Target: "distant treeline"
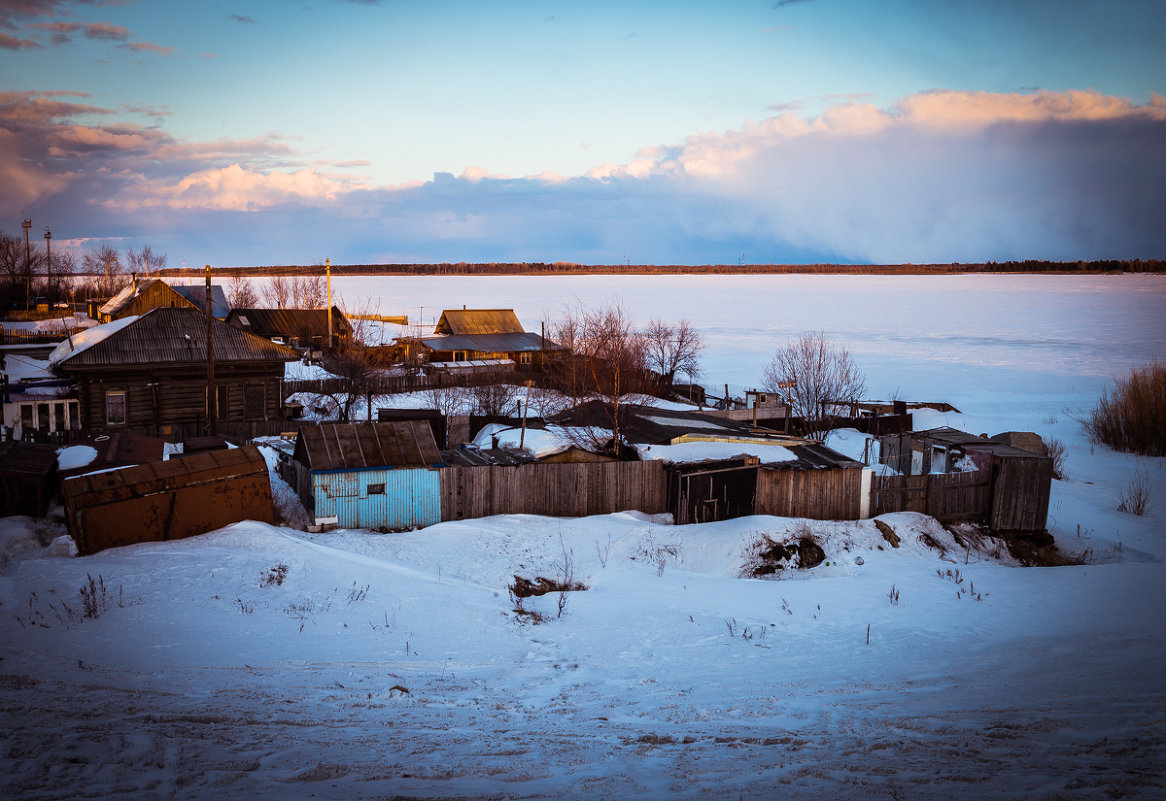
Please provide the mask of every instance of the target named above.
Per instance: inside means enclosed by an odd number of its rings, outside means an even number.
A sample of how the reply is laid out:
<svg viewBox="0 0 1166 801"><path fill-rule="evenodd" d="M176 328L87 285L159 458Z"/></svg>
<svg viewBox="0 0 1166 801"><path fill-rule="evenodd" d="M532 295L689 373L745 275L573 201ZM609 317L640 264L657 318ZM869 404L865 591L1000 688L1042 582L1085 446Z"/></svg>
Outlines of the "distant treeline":
<svg viewBox="0 0 1166 801"><path fill-rule="evenodd" d="M1065 262L1037 260L973 263L869 265L811 264L687 265L588 265L566 262L544 263L467 263L331 265L333 275L561 275L600 274L635 275L666 274L864 274L887 275L987 273L1052 273L1075 274L1114 273L1150 273L1166 271L1166 261L1134 259ZM215 274L257 276L297 275L321 272L323 264L309 265L278 265L254 267L214 267ZM167 268L159 271L159 275L180 276L203 275L203 270L196 268Z"/></svg>

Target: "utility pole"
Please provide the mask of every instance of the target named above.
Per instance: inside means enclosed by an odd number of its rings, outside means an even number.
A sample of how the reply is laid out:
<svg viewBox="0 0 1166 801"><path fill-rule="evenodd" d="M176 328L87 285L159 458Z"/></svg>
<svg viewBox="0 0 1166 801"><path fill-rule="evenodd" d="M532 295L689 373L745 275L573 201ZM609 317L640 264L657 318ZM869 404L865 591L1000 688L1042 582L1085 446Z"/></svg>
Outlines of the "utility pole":
<svg viewBox="0 0 1166 801"><path fill-rule="evenodd" d="M22 222L26 247L26 262L25 266L26 284L26 311L28 310L30 300L31 264L31 257L29 237L29 231L32 225L31 219L27 218Z"/></svg>
<svg viewBox="0 0 1166 801"><path fill-rule="evenodd" d="M333 342L332 337L333 324L332 317L332 299L331 288L330 265L330 258L326 258L326 269L327 301L327 315L328 323L327 342L328 350L331 351Z"/></svg>
<svg viewBox="0 0 1166 801"><path fill-rule="evenodd" d="M52 286L51 277L51 270L52 266L51 257L51 240L52 234L47 226L44 233L46 245L46 275L47 293L51 293ZM50 295L50 301L55 296Z"/></svg>
<svg viewBox="0 0 1166 801"><path fill-rule="evenodd" d="M217 392L215 378L214 345L213 340L213 320L211 284L211 268L208 263L205 267L205 306L207 333L207 411L210 436L217 436Z"/></svg>

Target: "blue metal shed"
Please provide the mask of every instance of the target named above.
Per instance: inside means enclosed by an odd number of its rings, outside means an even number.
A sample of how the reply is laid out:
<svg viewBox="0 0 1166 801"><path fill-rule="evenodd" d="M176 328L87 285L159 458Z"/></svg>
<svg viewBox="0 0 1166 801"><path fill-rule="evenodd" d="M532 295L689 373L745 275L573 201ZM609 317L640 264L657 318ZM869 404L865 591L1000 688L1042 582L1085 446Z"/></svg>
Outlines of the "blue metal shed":
<svg viewBox="0 0 1166 801"><path fill-rule="evenodd" d="M430 426L424 421L332 423L301 427L293 458L303 467L299 493L316 525L397 530L427 526L439 522L441 517L440 467L442 463Z"/></svg>

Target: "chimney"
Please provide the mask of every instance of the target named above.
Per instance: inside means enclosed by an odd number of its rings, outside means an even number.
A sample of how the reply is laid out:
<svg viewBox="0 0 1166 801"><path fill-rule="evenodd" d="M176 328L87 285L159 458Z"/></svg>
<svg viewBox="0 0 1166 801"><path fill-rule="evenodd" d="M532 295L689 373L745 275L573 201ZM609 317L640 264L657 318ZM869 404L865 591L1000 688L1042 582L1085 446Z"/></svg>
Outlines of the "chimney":
<svg viewBox="0 0 1166 801"><path fill-rule="evenodd" d="M136 272L131 272L132 291L136 293L138 286Z"/></svg>

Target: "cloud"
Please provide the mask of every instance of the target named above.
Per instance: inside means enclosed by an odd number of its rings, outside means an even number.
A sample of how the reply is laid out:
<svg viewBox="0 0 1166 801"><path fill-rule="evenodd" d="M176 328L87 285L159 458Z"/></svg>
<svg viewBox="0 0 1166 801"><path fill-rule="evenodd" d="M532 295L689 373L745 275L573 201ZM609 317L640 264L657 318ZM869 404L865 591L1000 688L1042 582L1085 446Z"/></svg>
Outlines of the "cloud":
<svg viewBox="0 0 1166 801"><path fill-rule="evenodd" d="M257 22L251 17L246 15L234 14L230 14L227 18L239 23L248 24L254 24Z"/></svg>
<svg viewBox="0 0 1166 801"><path fill-rule="evenodd" d="M811 0L776 0L773 5L774 9L782 8L792 4L803 2L808 2Z"/></svg>
<svg viewBox="0 0 1166 801"><path fill-rule="evenodd" d="M332 200L348 186L322 175L314 169L303 169L292 172L260 172L233 164L223 168L201 170L183 177L175 183L160 181L137 182L114 199L107 202L109 206L131 211L141 208L164 206L174 209L197 209L251 211L278 205L303 204L315 205Z"/></svg>
<svg viewBox="0 0 1166 801"><path fill-rule="evenodd" d="M0 49L4 49L16 51L27 49L41 48L43 45L33 40L20 38L4 32L0 32Z"/></svg>
<svg viewBox="0 0 1166 801"><path fill-rule="evenodd" d="M53 44L62 44L70 42L70 34L80 33L90 40L105 41L125 41L131 36L128 29L122 26L99 22L94 23L82 22L47 22L28 25L29 29L50 33Z"/></svg>
<svg viewBox="0 0 1166 801"><path fill-rule="evenodd" d="M162 55L171 55L177 51L175 47L159 45L155 43L138 41L121 45L119 46L136 52L153 52Z"/></svg>

